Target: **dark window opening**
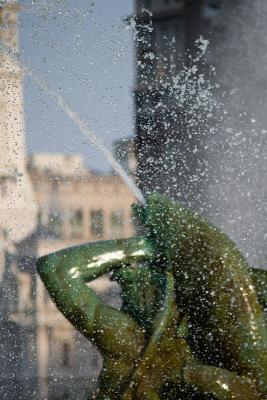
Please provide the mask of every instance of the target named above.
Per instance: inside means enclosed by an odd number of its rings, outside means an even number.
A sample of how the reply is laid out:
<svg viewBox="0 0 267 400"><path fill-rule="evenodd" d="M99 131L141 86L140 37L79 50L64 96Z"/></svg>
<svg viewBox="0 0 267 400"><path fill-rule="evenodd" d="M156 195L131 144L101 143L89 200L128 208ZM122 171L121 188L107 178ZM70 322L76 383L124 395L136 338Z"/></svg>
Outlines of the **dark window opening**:
<svg viewBox="0 0 267 400"><path fill-rule="evenodd" d="M62 354L62 365L65 367L70 365L70 350L71 352L70 344L66 342L63 343Z"/></svg>
<svg viewBox="0 0 267 400"><path fill-rule="evenodd" d="M115 211L111 213L111 232L112 236L117 237L121 236L123 234L124 226L124 215L122 210L118 211Z"/></svg>
<svg viewBox="0 0 267 400"><path fill-rule="evenodd" d="M71 212L70 222L71 230L71 237L74 238L81 238L83 235L83 211L81 210L76 210Z"/></svg>
<svg viewBox="0 0 267 400"><path fill-rule="evenodd" d="M63 229L63 219L61 213L57 210L52 210L49 212L48 221L48 229L50 233L54 236L58 238L62 237Z"/></svg>
<svg viewBox="0 0 267 400"><path fill-rule="evenodd" d="M7 194L7 178L5 177L1 177L0 180L0 192L2 197L5 197Z"/></svg>
<svg viewBox="0 0 267 400"><path fill-rule="evenodd" d="M91 210L90 213L90 226L91 234L95 237L102 237L104 234L104 215L102 210Z"/></svg>

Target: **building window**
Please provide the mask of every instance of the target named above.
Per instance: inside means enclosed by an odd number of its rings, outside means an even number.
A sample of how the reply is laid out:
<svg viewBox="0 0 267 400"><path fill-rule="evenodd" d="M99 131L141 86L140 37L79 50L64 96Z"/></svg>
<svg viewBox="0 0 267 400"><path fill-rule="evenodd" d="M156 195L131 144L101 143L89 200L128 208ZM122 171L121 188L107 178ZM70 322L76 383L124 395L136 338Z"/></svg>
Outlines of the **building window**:
<svg viewBox="0 0 267 400"><path fill-rule="evenodd" d="M122 210L118 210L111 213L111 236L117 238L123 235L124 225L124 214Z"/></svg>
<svg viewBox="0 0 267 400"><path fill-rule="evenodd" d="M63 219L61 213L57 210L50 210L48 218L48 229L50 233L54 236L58 238L62 237L63 231Z"/></svg>
<svg viewBox="0 0 267 400"><path fill-rule="evenodd" d="M65 367L69 366L70 364L71 348L69 343L65 342L63 343L62 352L62 366Z"/></svg>
<svg viewBox="0 0 267 400"><path fill-rule="evenodd" d="M36 217L37 221L37 225L40 226L42 225L42 214L40 209L39 208L37 215L37 219Z"/></svg>
<svg viewBox="0 0 267 400"><path fill-rule="evenodd" d="M83 211L81 210L73 210L72 209L70 218L71 236L73 238L81 238L83 235Z"/></svg>
<svg viewBox="0 0 267 400"><path fill-rule="evenodd" d="M93 237L98 238L102 237L104 234L104 214L102 210L91 210L90 213L90 227L91 233Z"/></svg>
<svg viewBox="0 0 267 400"><path fill-rule="evenodd" d="M0 191L1 195L3 198L6 197L7 193L7 178L5 177L0 177Z"/></svg>

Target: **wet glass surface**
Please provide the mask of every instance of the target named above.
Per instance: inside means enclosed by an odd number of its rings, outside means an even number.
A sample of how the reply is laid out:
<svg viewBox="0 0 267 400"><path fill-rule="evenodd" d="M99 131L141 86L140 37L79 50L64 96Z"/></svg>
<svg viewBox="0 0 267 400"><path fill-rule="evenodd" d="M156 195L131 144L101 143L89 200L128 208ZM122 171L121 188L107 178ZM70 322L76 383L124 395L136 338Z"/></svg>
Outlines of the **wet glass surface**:
<svg viewBox="0 0 267 400"><path fill-rule="evenodd" d="M246 1L235 4L229 0L191 2L186 0L139 0L95 1L1 0L0 5L0 334L0 397L4 399L38 399L43 400L86 399L96 386L102 366L102 359L94 344L77 331L57 309L36 271L36 258L56 251L90 242L124 239L147 233L130 206L134 203L145 204L152 192L160 193L199 213L213 223L234 241L251 267L266 269L266 238L267 197L266 174L267 163L266 112L266 24L267 6L265 0ZM87 284L105 304L132 314L138 309L137 323L148 332L152 325L148 311L155 312L151 299L160 288L146 283L146 262L137 275L140 281L135 288L135 270L139 270L143 247L131 255L132 270L125 275L103 269L103 274ZM255 271L253 283L246 279L234 290L244 291L240 307L247 311L251 304L251 296L258 296L261 307L265 307L265 276ZM223 396L236 385L218 373L218 392ZM252 311L246 322L252 339L260 324ZM160 398L177 398L174 388L161 390ZM184 398L201 398L186 387L182 390ZM178 233L179 229L163 239L165 248ZM217 288L209 286L209 302ZM161 232L153 227L152 238L158 237ZM137 295L139 285L147 295ZM114 241L114 255L121 250ZM195 365L188 368L188 376L194 371ZM197 289L199 283L195 283L188 293ZM128 299L136 295L134 306ZM78 275L76 261L71 262ZM230 278L221 274L217 280ZM226 285L225 293L234 289ZM216 331L212 327L207 337Z"/></svg>

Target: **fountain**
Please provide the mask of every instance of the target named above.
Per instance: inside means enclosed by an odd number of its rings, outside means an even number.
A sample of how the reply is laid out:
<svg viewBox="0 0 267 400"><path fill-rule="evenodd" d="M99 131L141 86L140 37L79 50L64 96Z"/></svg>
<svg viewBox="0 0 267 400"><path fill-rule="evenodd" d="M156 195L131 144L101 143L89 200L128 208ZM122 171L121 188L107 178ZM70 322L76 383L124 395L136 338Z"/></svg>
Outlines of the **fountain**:
<svg viewBox="0 0 267 400"><path fill-rule="evenodd" d="M265 17L267 12L267 3L261 0L236 2L236 4L227 0L221 17L224 28L223 33L217 36L213 45L213 60L217 69L216 79L220 86L216 94L223 100L226 112L221 125L221 130L216 136L211 150L215 152L216 156L213 165L212 181L208 186L206 199L210 206L210 213L212 220L231 236L246 256L250 264L256 267L266 268L266 219L267 215L266 200L266 187L265 180L267 164L266 157L267 152L266 115L266 31Z"/></svg>
<svg viewBox="0 0 267 400"><path fill-rule="evenodd" d="M30 68L20 61L15 52L11 48L6 46L4 43L0 43L0 48L12 58L20 67L24 73L28 75L37 86L45 92L53 99L55 100L57 104L64 113L76 124L79 129L94 146L102 153L105 158L116 172L133 192L139 201L144 204L144 198L140 190L132 180L130 176L126 173L119 163L114 157L110 151L79 116L65 101L56 91L50 89L48 85L34 74Z"/></svg>
<svg viewBox="0 0 267 400"><path fill-rule="evenodd" d="M162 40L160 27L166 26L166 37L171 32L173 21L168 15L168 7L163 7L162 17L160 21L159 2L149 2L156 15L155 21L152 17L150 30L154 35L145 31L145 26L150 24L146 12L141 10L141 2L137 2L139 35L137 46L137 55L142 65L142 70L137 76L137 93L136 100L139 107L136 112L140 179L140 186L145 194L155 190L164 193L203 214L230 236L243 251L249 263L255 267L266 268L266 191L264 181L266 174L266 30L265 19L267 8L265 0L231 2L230 0L185 2L185 16L182 14L174 20L177 26L172 54L168 46L169 38ZM196 81L204 76L203 89L212 86L207 98L211 111L201 105L194 111L191 106L191 99L183 104L173 94L169 95L169 88L165 78L163 58L167 50L176 61L178 48L181 56L178 60L180 64L185 63L186 67L194 67L192 56L198 49L192 43L201 36L210 42L206 53L200 61L195 64L195 74ZM177 75L177 66L173 65L170 87L174 86L172 81ZM144 59L146 49L153 51L154 59ZM182 51L183 42L190 52ZM158 84L160 80L164 82L165 86ZM194 87L192 93L198 94ZM153 119L149 118L153 111Z"/></svg>
<svg viewBox="0 0 267 400"><path fill-rule="evenodd" d="M147 206L135 206L136 213L149 230L148 236L121 240L91 243L63 250L39 259L37 263L38 271L49 293L59 309L78 330L96 345L103 357L104 362L95 399L153 400L158 399L188 399L196 398L226 400L230 399L251 400L267 398L267 334L266 317L262 307L267 305L267 293L257 282L267 281L267 274L262 271L255 272L249 268L240 252L229 238L198 215L159 194L147 196ZM92 289L86 286L87 282L112 271L114 280L121 284L123 304L120 311L105 305Z"/></svg>
<svg viewBox="0 0 267 400"><path fill-rule="evenodd" d="M143 205L135 207L137 216L146 228L147 236L106 242L88 244L64 250L41 258L37 263L39 273L52 298L66 318L83 334L94 342L103 355L104 365L100 378L96 398L133 400L182 399L232 399L251 400L267 398L267 332L264 312L267 302L267 296L263 283L267 281L265 272L250 269L242 255L228 237L200 216L179 204L157 194L149 195L145 201L141 193L129 179L119 164L115 163L110 153L73 110L65 103L64 99L35 76L28 67L23 66L24 71L55 100L64 112L77 124L79 128L105 156L134 192ZM122 288L123 305L120 311L107 307L86 283L109 272ZM179 76L196 84L203 95L203 80L195 80L196 70L192 67ZM206 192L213 194L218 192L220 196L216 204L224 203L220 210L225 209L225 195L215 190L214 180ZM220 148L220 136L213 135L210 148ZM180 92L182 82L178 80L172 95ZM197 45L203 52L206 48L205 41L201 38ZM201 99L207 105L207 94ZM198 55L192 62L199 62ZM233 172L234 166L227 170ZM229 193L231 188L225 185Z"/></svg>

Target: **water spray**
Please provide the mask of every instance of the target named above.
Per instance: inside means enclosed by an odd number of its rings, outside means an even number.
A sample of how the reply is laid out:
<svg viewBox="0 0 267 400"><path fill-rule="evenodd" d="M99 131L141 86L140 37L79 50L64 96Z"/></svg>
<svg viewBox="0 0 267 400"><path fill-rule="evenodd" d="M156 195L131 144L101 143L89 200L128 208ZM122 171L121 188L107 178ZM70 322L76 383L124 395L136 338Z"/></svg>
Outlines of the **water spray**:
<svg viewBox="0 0 267 400"><path fill-rule="evenodd" d="M35 73L27 66L20 60L18 54L4 44L0 42L0 48L6 53L15 61L17 62L23 72L30 77L33 82L41 89L54 99L57 104L68 116L78 127L79 129L90 142L94 145L110 164L115 171L121 178L134 194L138 200L143 204L145 204L145 199L141 191L132 179L126 172L117 160L116 160L111 152L97 136L80 117L65 101L63 97L54 90L50 88L46 82L37 77Z"/></svg>

